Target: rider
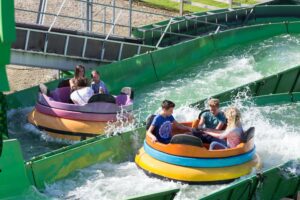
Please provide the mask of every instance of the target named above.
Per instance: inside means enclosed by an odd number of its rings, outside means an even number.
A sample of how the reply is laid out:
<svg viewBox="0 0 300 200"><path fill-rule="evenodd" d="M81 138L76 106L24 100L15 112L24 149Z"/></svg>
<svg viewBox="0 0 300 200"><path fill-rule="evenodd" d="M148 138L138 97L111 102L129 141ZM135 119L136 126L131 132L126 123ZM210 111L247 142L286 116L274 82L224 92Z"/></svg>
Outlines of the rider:
<svg viewBox="0 0 300 200"><path fill-rule="evenodd" d="M166 100L164 100L161 105L162 110L161 113L154 117L154 118L147 132L147 136L151 137L152 142L156 142L158 141L165 144L169 143L172 137L172 123L178 128L182 130L187 130L185 131L191 132L193 128L185 126L177 122L172 115L175 105L172 101Z"/></svg>
<svg viewBox="0 0 300 200"><path fill-rule="evenodd" d="M91 87L93 90L95 94L101 93L102 94L109 94L108 90L105 84L101 79L100 81L100 73L98 71L94 70L91 73L92 80Z"/></svg>
<svg viewBox="0 0 300 200"><path fill-rule="evenodd" d="M203 113L200 119L199 126L200 128L203 124L205 127L206 128L220 130L224 129L225 127L226 122L226 118L223 112L219 110L219 100L214 98L211 99L210 98L208 102L209 106L209 112L205 112L204 115Z"/></svg>
<svg viewBox="0 0 300 200"><path fill-rule="evenodd" d="M241 116L240 112L237 108L233 107L229 107L225 112L226 117L228 121L228 124L226 130L221 132L215 133L217 132L206 130L208 131L204 130L204 134L205 133L215 138L219 139L219 141L213 141L210 145L210 150L215 149L235 148L237 145L241 143L241 137L243 133L243 130L241 122Z"/></svg>

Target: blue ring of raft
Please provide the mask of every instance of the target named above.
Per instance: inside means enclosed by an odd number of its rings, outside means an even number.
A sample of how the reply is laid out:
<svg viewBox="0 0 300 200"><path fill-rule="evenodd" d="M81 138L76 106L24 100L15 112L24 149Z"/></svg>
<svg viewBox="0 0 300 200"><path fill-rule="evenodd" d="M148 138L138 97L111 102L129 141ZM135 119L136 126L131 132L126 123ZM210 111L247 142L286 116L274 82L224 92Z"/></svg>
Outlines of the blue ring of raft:
<svg viewBox="0 0 300 200"><path fill-rule="evenodd" d="M144 141L144 149L147 154L152 157L160 161L171 164L176 165L188 167L203 167L208 168L225 167L239 165L252 160L255 156L255 147L250 151L244 154L240 154L240 155L223 158L193 158L177 156L167 154L154 149L147 145L146 141Z"/></svg>

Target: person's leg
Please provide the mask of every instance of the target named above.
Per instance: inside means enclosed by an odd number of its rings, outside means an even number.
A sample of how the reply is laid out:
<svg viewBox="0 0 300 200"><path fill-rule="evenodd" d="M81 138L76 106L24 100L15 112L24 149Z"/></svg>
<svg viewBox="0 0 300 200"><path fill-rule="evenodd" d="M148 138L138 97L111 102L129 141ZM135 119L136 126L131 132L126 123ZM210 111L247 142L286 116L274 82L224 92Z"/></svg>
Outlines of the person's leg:
<svg viewBox="0 0 300 200"><path fill-rule="evenodd" d="M227 149L227 146L221 143L214 141L210 144L209 150L222 149Z"/></svg>
<svg viewBox="0 0 300 200"><path fill-rule="evenodd" d="M211 138L211 142L217 142L223 144L221 145L227 146L227 144L226 140L213 137Z"/></svg>

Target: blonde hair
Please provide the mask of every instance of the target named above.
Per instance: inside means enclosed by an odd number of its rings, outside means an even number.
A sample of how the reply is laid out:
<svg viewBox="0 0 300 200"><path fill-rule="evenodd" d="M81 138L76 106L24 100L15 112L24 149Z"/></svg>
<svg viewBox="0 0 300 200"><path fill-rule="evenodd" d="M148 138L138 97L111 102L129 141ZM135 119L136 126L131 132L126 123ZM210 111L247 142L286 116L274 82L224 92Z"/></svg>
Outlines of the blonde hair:
<svg viewBox="0 0 300 200"><path fill-rule="evenodd" d="M228 125L226 125L230 128L231 128L235 127L240 126L241 120L241 114L239 110L236 108L234 107L230 107L226 109L225 114L226 117L228 121Z"/></svg>
<svg viewBox="0 0 300 200"><path fill-rule="evenodd" d="M212 98L208 100L208 104L211 105L213 105L219 107L219 99Z"/></svg>

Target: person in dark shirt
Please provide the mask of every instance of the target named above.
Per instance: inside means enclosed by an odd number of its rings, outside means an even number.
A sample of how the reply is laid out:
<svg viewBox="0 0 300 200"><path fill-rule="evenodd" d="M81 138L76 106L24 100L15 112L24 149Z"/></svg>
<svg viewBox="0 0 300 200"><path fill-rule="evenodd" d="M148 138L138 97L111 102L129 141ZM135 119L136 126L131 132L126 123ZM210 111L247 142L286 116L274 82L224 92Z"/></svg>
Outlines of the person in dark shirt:
<svg viewBox="0 0 300 200"><path fill-rule="evenodd" d="M210 112L206 112L201 116L199 124L200 127L204 125L205 128L212 129L221 130L226 127L223 126L226 124L226 119L225 114L221 111L219 109L219 100L217 99L210 99L208 102L210 110L208 111Z"/></svg>
<svg viewBox="0 0 300 200"><path fill-rule="evenodd" d="M147 135L151 138L152 142L157 142L165 143L165 144L169 143L172 137L172 124L173 124L178 128L182 130L187 130L185 131L191 132L193 128L185 126L177 122L172 115L175 105L172 101L166 100L164 100L161 105L162 111L156 116L154 118L148 130L147 131Z"/></svg>

